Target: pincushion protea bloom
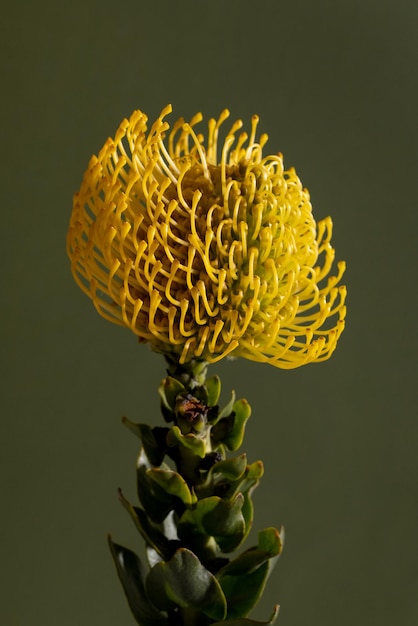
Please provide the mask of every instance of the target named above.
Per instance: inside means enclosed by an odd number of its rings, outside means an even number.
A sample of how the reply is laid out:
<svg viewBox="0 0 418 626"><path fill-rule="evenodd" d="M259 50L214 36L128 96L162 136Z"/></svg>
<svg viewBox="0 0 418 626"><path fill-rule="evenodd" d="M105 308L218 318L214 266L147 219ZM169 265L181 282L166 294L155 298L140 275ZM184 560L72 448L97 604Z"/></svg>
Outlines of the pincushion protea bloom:
<svg viewBox="0 0 418 626"><path fill-rule="evenodd" d="M187 124L180 118L171 128L164 118L172 109L167 106L148 132L146 115L138 110L122 122L114 139L108 139L98 156L92 157L79 192L75 196L68 238L68 250L75 280L90 297L99 313L108 320L129 328L143 341L150 342L154 350L173 356L182 364L196 358L212 363L230 354L284 368L292 368L330 358L344 327L346 288L338 285L346 266L340 261L336 274L329 277L335 253L330 243L332 227L331 218L315 223L309 196L293 169L284 170L282 155L263 156L262 151L267 139L265 134L256 139L258 116L253 116L250 135L238 132L242 125L240 119L233 124L220 146L219 129L230 114L226 109L218 119L209 119L207 139L193 129L202 119L200 112Z"/></svg>

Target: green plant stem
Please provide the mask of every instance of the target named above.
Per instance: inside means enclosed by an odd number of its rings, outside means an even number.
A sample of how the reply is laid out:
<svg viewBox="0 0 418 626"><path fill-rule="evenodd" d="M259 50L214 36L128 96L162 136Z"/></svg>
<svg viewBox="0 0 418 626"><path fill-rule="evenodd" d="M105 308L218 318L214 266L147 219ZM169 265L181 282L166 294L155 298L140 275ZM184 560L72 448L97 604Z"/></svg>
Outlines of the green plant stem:
<svg viewBox="0 0 418 626"><path fill-rule="evenodd" d="M259 532L258 544L235 557L234 553L247 538L253 523L252 493L263 473L262 462L247 463L246 454L228 457L226 453L236 451L242 444L246 422L252 413L247 400L235 400L235 394L222 410L218 405L221 389L220 379L216 376L207 379L207 362L196 360L181 365L171 356L167 356L168 375L159 386L162 412L167 426L153 428L145 424L134 424L125 418L124 422L133 433L140 437L142 446L137 465L137 491L141 506L132 505L120 492L120 499L147 545L148 569L133 552L109 539L109 544L122 585L137 623L141 626L208 626L222 622L227 626L255 626L245 618L261 597L268 575L282 548L283 534L272 527Z"/></svg>
<svg viewBox="0 0 418 626"><path fill-rule="evenodd" d="M175 356L164 355L168 366L167 369L168 374L180 382L192 393L196 387L204 385L206 380L208 364L206 361L202 360L194 359L185 364L179 364Z"/></svg>

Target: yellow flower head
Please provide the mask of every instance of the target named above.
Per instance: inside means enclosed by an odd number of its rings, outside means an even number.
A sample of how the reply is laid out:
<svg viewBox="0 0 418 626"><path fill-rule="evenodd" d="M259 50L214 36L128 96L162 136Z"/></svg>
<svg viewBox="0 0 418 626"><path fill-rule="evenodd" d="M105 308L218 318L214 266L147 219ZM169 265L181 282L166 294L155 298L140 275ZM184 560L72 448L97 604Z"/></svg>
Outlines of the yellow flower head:
<svg viewBox="0 0 418 626"><path fill-rule="evenodd" d="M148 132L146 115L138 110L122 122L114 139L108 139L98 156L92 157L80 190L75 196L68 238L68 251L75 280L90 297L99 313L108 320L130 328L142 341L150 342L154 350L173 356L183 363L196 359L214 362L228 355L239 356L285 368L291 368L329 358L344 327L346 289L338 285L346 265L340 261L336 275L328 277L335 256L330 243L332 227L331 218L315 223L308 194L293 169L284 170L282 155L262 156L267 135L255 136L259 117L253 116L250 135L238 132L242 125L240 120L233 123L223 142L218 141L220 127L230 114L225 110L218 119L209 119L206 139L193 128L203 119L199 112L188 124L181 118L172 127L163 119L172 109L167 106Z"/></svg>

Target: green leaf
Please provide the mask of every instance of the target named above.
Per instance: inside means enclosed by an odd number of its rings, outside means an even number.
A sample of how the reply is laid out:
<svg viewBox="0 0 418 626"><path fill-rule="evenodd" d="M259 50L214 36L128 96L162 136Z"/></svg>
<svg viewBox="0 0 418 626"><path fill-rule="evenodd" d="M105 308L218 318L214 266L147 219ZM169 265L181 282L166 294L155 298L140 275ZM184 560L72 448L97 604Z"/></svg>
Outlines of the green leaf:
<svg viewBox="0 0 418 626"><path fill-rule="evenodd" d="M131 421L127 417L123 416L121 419L123 425L128 428L131 432L139 438L141 439L141 432L140 425Z"/></svg>
<svg viewBox="0 0 418 626"><path fill-rule="evenodd" d="M238 494L233 500L224 500L216 496L212 496L198 501L197 505L191 510L186 510L180 519L178 526L178 532L180 539L187 540L191 535L196 534L207 535L213 537L222 552L230 552L236 548L241 543L245 530L245 522L241 511L244 501L242 494Z"/></svg>
<svg viewBox="0 0 418 626"><path fill-rule="evenodd" d="M142 505L153 522L161 523L176 504L175 498L163 490L153 481L147 475L148 470L153 469L144 450L142 449L137 461L137 490L139 499ZM161 467L163 469L169 469L164 463Z"/></svg>
<svg viewBox="0 0 418 626"><path fill-rule="evenodd" d="M246 422L251 414L251 408L249 404L244 398L236 402L230 407L231 403L220 413L220 418L213 427L211 431L212 441L216 445L220 442L232 451L238 449L242 443L244 435ZM228 415L225 414L228 408ZM229 408L232 410L229 412Z"/></svg>
<svg viewBox="0 0 418 626"><path fill-rule="evenodd" d="M220 550L224 552L231 552L241 543L245 530L245 523L241 511L244 500L242 494L238 494L234 499L228 501L214 497L212 498L218 501L217 505L202 515L202 524L207 533L213 537L219 546Z"/></svg>
<svg viewBox="0 0 418 626"><path fill-rule="evenodd" d="M242 510L242 513L245 521L246 529L243 539L243 543L246 540L252 528L254 516L254 507L251 496L252 492L255 488L255 486L244 492L244 502Z"/></svg>
<svg viewBox="0 0 418 626"><path fill-rule="evenodd" d="M264 472L264 468L261 461L256 461L247 467L247 473L244 481L240 484L244 497L244 502L242 512L246 526L246 530L242 541L246 540L251 530L253 522L254 508L252 501L252 493L259 484L259 480L262 476Z"/></svg>
<svg viewBox="0 0 418 626"><path fill-rule="evenodd" d="M156 468L147 470L147 477L149 478L161 488L165 493L178 498L188 507L197 501L196 497L190 490L186 482L182 476L173 470L163 470Z"/></svg>
<svg viewBox="0 0 418 626"><path fill-rule="evenodd" d="M235 576L250 573L267 561L280 555L283 547L284 535L283 527L279 532L277 529L270 527L259 532L257 547L253 547L247 550L226 565L219 573L219 575Z"/></svg>
<svg viewBox="0 0 418 626"><path fill-rule="evenodd" d="M163 406L167 409L173 411L175 406L176 400L178 395L186 392L186 388L176 379L169 376L163 380L158 388L158 392L161 398Z"/></svg>
<svg viewBox="0 0 418 626"><path fill-rule="evenodd" d="M128 512L145 541L164 559L170 558L179 545L178 541L168 539L158 528L157 526L150 521L147 514L141 508L133 506L123 495L120 489L119 491L119 498L124 507Z"/></svg>
<svg viewBox="0 0 418 626"><path fill-rule="evenodd" d="M131 422L128 418L123 417L122 422L128 429L141 439L144 450L151 464L155 466L161 465L167 449L166 439L169 429L165 427L156 427L152 428L145 424Z"/></svg>
<svg viewBox="0 0 418 626"><path fill-rule="evenodd" d="M220 395L221 391L221 382L220 377L216 375L208 379L207 379L205 384L207 391L207 406L216 406L219 400Z"/></svg>
<svg viewBox="0 0 418 626"><path fill-rule="evenodd" d="M228 609L227 618L236 618L245 617L248 613L258 602L263 592L268 575L270 565L268 561L250 573L236 576L220 575L219 580L220 584L227 600Z"/></svg>
<svg viewBox="0 0 418 626"><path fill-rule="evenodd" d="M233 427L231 431L223 441L223 444L227 446L229 450L233 451L238 449L241 445L244 437L245 425L251 414L251 408L247 400L241 399L236 402L233 407L234 419Z"/></svg>
<svg viewBox="0 0 418 626"><path fill-rule="evenodd" d="M259 533L258 547L246 551L219 571L218 576L219 581L227 599L228 607L228 618L242 618L256 605L262 594L268 577L276 561L282 550L284 534L282 529L281 533L273 528L267 528Z"/></svg>
<svg viewBox="0 0 418 626"><path fill-rule="evenodd" d="M158 529L161 533L167 542L161 544L160 554L154 548L148 541L146 547L146 552L148 563L151 567L162 560L169 560L173 555L176 549L182 546L178 540L177 530L177 526L175 522L174 515L168 515L161 524L158 525ZM155 528L155 525L151 524L151 528ZM148 527L145 523L143 527L148 528ZM152 533L148 533L153 539ZM135 512L139 511L135 508ZM154 544L158 543L154 540ZM145 516L147 515L143 512Z"/></svg>
<svg viewBox="0 0 418 626"><path fill-rule="evenodd" d="M247 466L247 458L245 453L236 457L220 461L211 467L209 474L215 478L218 473L223 479L235 481L240 479L243 476Z"/></svg>
<svg viewBox="0 0 418 626"><path fill-rule="evenodd" d="M139 424L141 431L141 436L143 447L148 458L152 465L156 466L160 466L163 460L167 450L166 438L169 431L169 429L165 427L157 427L151 428L147 425L143 424Z"/></svg>
<svg viewBox="0 0 418 626"><path fill-rule="evenodd" d="M231 398L227 405L220 411L219 415L219 419L223 418L230 415L233 409L233 408L236 396L235 391L234 389L231 394Z"/></svg>
<svg viewBox="0 0 418 626"><path fill-rule="evenodd" d="M231 478L228 482L229 487L223 494L225 498L232 498L236 493L241 492L245 493L248 489L252 488L254 489L258 484L260 479L263 475L264 471L263 465L261 461L256 461L251 464L246 466L245 472L235 480Z"/></svg>
<svg viewBox="0 0 418 626"><path fill-rule="evenodd" d="M245 454L230 460L221 461L210 469L207 477L205 481L197 491L199 499L212 496L222 497L223 500L233 500L238 494L242 494L244 499L241 511L245 524L245 530L240 542L241 543L246 539L251 530L253 519L253 506L251 497L252 493L258 484L260 478L263 474L263 464L259 461L246 466L242 475L241 471L247 458ZM226 476L217 471L217 468L225 472ZM234 481L234 473L236 478Z"/></svg>
<svg viewBox="0 0 418 626"><path fill-rule="evenodd" d="M113 542L110 536L108 538L109 545L116 567L119 578L121 582L131 610L138 624L142 626L165 626L169 623L166 618L151 604L145 589L145 569L141 561L137 555L130 550Z"/></svg>
<svg viewBox="0 0 418 626"><path fill-rule="evenodd" d="M195 435L191 433L184 435L181 432L178 426L173 426L170 430L168 434L167 441L168 445L173 447L178 443L191 450L195 454L201 458L204 458L206 451L206 444L200 437Z"/></svg>
<svg viewBox="0 0 418 626"><path fill-rule="evenodd" d="M196 486L196 492L199 499L213 495L217 495L229 499L238 491L231 488L231 483L234 485L242 479L245 475L247 466L246 462L248 457L244 454L234 458L226 459L222 458L219 448L217 452L207 455L205 461L198 467L204 480L200 484ZM213 465L210 465L211 461L210 457L220 459L215 461Z"/></svg>
<svg viewBox="0 0 418 626"><path fill-rule="evenodd" d="M146 590L153 604L162 611L170 611L178 607L195 609L203 613L213 620L224 620L226 613L226 604L225 597L217 580L201 563L197 557L191 551L181 547L167 563L157 563L147 576L146 583Z"/></svg>
<svg viewBox="0 0 418 626"><path fill-rule="evenodd" d="M284 538L284 527L280 527L280 531L273 527L269 527L259 532L258 542L258 546L259 550L268 553L273 557L280 555L283 548Z"/></svg>
<svg viewBox="0 0 418 626"><path fill-rule="evenodd" d="M278 615L279 609L279 605L275 605L273 612L268 621L259 621L253 620L246 618L228 619L221 622L216 622L211 625L214 626L267 626L273 623Z"/></svg>

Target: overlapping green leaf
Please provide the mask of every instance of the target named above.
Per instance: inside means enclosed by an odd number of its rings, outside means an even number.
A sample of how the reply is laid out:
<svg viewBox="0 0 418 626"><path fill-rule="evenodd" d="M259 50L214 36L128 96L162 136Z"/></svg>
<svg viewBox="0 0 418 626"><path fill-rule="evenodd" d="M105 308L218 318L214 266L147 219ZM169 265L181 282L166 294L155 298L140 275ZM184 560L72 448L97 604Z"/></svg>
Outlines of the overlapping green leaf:
<svg viewBox="0 0 418 626"><path fill-rule="evenodd" d="M186 389L182 383L178 380L172 377L168 376L161 383L158 390L163 406L167 409L174 411L176 400L178 395L182 393L186 393Z"/></svg>
<svg viewBox="0 0 418 626"><path fill-rule="evenodd" d="M144 451L153 466L160 466L163 460L167 449L166 440L167 434L169 430L167 427L156 427L152 428L145 424L131 422L130 420L125 417L121 419L125 426L138 437L141 439Z"/></svg>
<svg viewBox="0 0 418 626"><path fill-rule="evenodd" d="M264 471L263 465L261 461L257 461L245 466L245 471L242 475L235 479L230 479L227 483L228 488L225 489L224 496L230 498L239 492L245 492L251 488L255 488L258 484L260 479L263 475Z"/></svg>
<svg viewBox="0 0 418 626"><path fill-rule="evenodd" d="M259 531L258 540L258 545L247 550L233 560L220 571L219 575L226 576L235 576L250 573L267 561L280 555L283 547L284 537L284 529L279 530L272 527Z"/></svg>
<svg viewBox="0 0 418 626"><path fill-rule="evenodd" d="M269 570L269 562L265 563L252 572L245 575L237 576L222 576L219 580L227 601L228 607L227 618L236 618L245 617L258 602L264 589Z"/></svg>
<svg viewBox="0 0 418 626"><path fill-rule="evenodd" d="M204 567L196 556L189 550L181 547L174 555L170 561L157 563L150 572L146 580L146 590L153 604L162 611L170 611L178 607L195 609L214 620L224 620L226 613L226 602L224 594L216 578Z"/></svg>
<svg viewBox="0 0 418 626"><path fill-rule="evenodd" d="M165 470L155 468L147 470L147 477L157 485L161 491L168 495L179 498L187 508L197 501L196 496L192 493L183 477L178 473L172 470Z"/></svg>
<svg viewBox="0 0 418 626"><path fill-rule="evenodd" d="M167 442L169 446L172 446L180 444L189 449L200 458L204 458L206 451L206 444L204 440L199 436L189 433L184 436L178 426L173 426L170 430L167 437Z"/></svg>
<svg viewBox="0 0 418 626"><path fill-rule="evenodd" d="M148 544L153 547L160 556L164 559L168 560L179 546L179 542L175 540L169 539L166 536L157 526L150 521L148 515L141 508L133 506L123 495L121 491L119 491L119 497L123 505L130 515L136 526L146 542Z"/></svg>
<svg viewBox="0 0 418 626"><path fill-rule="evenodd" d="M144 450L141 450L137 464L137 491L140 502L154 523L161 523L174 507L176 503L175 497L161 489L157 484L148 477L148 471L154 468L150 463ZM162 464L161 469L168 470L168 466Z"/></svg>
<svg viewBox="0 0 418 626"><path fill-rule="evenodd" d="M251 414L251 408L249 404L244 398L235 402L231 408L231 412L224 415L224 411L221 412L219 420L213 428L211 433L214 444L221 443L232 451L237 450L241 445L243 440L245 429L245 425Z"/></svg>
<svg viewBox="0 0 418 626"><path fill-rule="evenodd" d="M178 530L179 538L186 540L190 535L197 534L207 535L214 538L221 551L226 552L233 551L240 544L245 533L245 521L241 511L244 501L242 494L238 494L233 500L224 500L218 496L213 496L199 500L196 506L192 509L185 511L178 524Z"/></svg>
<svg viewBox="0 0 418 626"><path fill-rule="evenodd" d="M259 533L258 547L248 550L224 567L218 574L219 581L227 599L228 607L228 618L244 618L248 613L258 602L263 592L268 577L277 558L281 552L283 544L283 537L275 528L269 528Z"/></svg>
<svg viewBox="0 0 418 626"><path fill-rule="evenodd" d="M212 478L218 475L223 479L230 481L239 481L243 476L247 466L247 458L245 453L236 457L219 461L212 466L209 473Z"/></svg>
<svg viewBox="0 0 418 626"><path fill-rule="evenodd" d="M141 561L137 555L130 550L113 542L109 536L109 545L116 567L119 578L121 582L131 610L138 624L142 626L167 626L168 622L164 615L153 606L145 589L145 581L146 571Z"/></svg>

